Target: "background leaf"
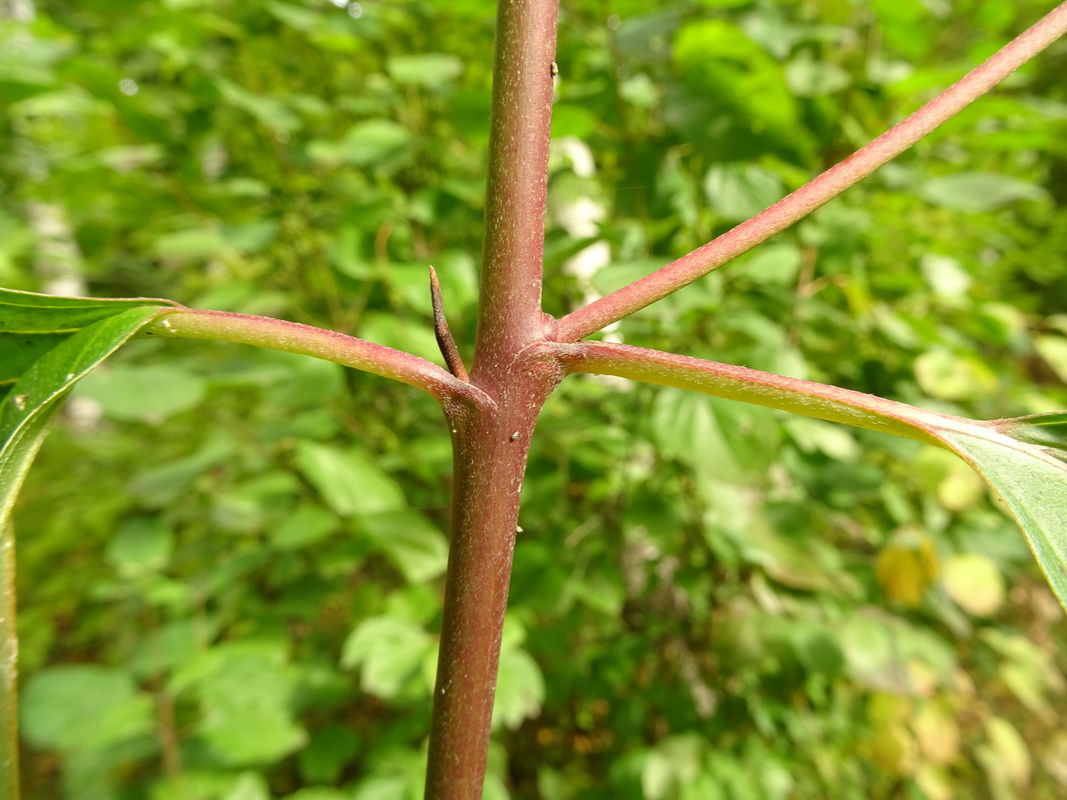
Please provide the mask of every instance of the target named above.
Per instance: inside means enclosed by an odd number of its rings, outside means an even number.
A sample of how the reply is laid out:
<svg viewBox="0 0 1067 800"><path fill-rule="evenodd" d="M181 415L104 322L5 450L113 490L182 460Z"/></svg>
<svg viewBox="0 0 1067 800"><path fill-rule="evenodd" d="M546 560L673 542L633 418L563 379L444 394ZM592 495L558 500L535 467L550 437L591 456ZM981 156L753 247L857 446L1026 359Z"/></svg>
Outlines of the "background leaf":
<svg viewBox="0 0 1067 800"><path fill-rule="evenodd" d="M23 715L26 739L35 745L71 752L97 749L150 733L153 725L151 699L139 690L124 672L93 665L59 667L39 674L25 687Z"/></svg>
<svg viewBox="0 0 1067 800"><path fill-rule="evenodd" d="M932 179L924 183L920 189L920 194L932 203L951 209L975 212L987 211L1020 199L1042 199L1047 196L1042 188L1034 184L1002 175L964 172Z"/></svg>

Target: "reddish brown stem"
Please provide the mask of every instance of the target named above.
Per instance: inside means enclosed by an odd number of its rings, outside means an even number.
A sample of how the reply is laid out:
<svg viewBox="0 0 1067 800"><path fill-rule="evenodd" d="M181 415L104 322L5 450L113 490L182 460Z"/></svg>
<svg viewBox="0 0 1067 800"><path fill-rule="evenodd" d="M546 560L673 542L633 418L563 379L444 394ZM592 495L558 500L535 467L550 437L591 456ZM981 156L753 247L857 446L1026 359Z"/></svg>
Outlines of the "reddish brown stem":
<svg viewBox="0 0 1067 800"><path fill-rule="evenodd" d="M225 341L308 355L400 381L424 390L444 404L463 402L479 404L492 403L487 395L433 363L408 353L342 334L284 320L235 313L192 309L180 309L162 316L142 329L142 335L163 338L173 337Z"/></svg>
<svg viewBox="0 0 1067 800"><path fill-rule="evenodd" d="M552 361L539 362L528 358L515 362L515 371L506 381L516 389L506 394L499 406L469 411L469 407L449 416L453 431L454 477L452 524L437 679L434 696L426 790L427 799L469 800L481 797L489 741L501 639L508 594L523 478L532 434L541 405L563 375Z"/></svg>
<svg viewBox="0 0 1067 800"><path fill-rule="evenodd" d="M557 0L501 0L498 5L486 204L485 233L475 356L472 369L474 383L494 395L500 376L513 356L529 343L544 337L545 317L541 309L542 265L553 81L552 72L556 46Z"/></svg>
<svg viewBox="0 0 1067 800"><path fill-rule="evenodd" d="M526 348L546 339L547 319L540 308L548 158L558 0L500 0L498 7L486 207L486 225L477 337L470 381L496 404L463 404L445 408L453 433L455 480L449 560L429 749L426 797L470 800L482 795L500 648L518 516L520 494L530 439L540 408L562 374L553 360L540 360Z"/></svg>

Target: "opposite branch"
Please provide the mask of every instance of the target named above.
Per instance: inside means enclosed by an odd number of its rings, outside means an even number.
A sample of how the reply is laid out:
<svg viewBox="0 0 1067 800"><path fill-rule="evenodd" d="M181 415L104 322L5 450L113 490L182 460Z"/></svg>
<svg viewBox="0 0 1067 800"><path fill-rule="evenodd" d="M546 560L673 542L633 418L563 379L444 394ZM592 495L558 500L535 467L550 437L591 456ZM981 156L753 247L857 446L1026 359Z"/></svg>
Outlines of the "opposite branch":
<svg viewBox="0 0 1067 800"><path fill-rule="evenodd" d="M903 121L854 154L794 192L721 236L651 274L560 319L556 336L559 341L576 341L665 297L743 254L791 225L838 195L907 149L981 96L1067 31L1067 3L1063 3L977 68Z"/></svg>
<svg viewBox="0 0 1067 800"><path fill-rule="evenodd" d="M557 0L503 0L498 6L491 119L483 260L475 356L472 372L476 383L495 395L495 376L526 344L544 336L541 300L543 245L547 190L547 176L553 84L552 71L556 44Z"/></svg>
<svg viewBox="0 0 1067 800"><path fill-rule="evenodd" d="M466 400L477 405L492 406L493 402L486 394L429 361L408 353L335 332L297 323L265 317L227 312L183 309L165 314L144 328L142 332L146 336L203 339L253 345L264 348L308 355L399 381L420 388L444 403L454 400Z"/></svg>
<svg viewBox="0 0 1067 800"><path fill-rule="evenodd" d="M602 342L543 345L557 357L569 373L577 372L614 375L644 382L701 392L718 397L760 405L825 420L888 433L943 447L943 443L929 431L935 427L954 428L960 421L956 418L860 392L711 361L639 347Z"/></svg>

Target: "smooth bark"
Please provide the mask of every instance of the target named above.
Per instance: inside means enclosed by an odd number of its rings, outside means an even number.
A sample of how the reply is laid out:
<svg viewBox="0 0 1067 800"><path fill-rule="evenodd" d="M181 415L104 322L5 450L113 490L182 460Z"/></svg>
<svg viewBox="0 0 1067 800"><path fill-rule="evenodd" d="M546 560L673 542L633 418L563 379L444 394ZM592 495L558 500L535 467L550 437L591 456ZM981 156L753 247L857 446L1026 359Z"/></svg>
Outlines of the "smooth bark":
<svg viewBox="0 0 1067 800"><path fill-rule="evenodd" d="M541 406L564 374L553 361L524 357L515 362L513 374L504 377L510 387L498 406L450 414L454 459L454 480L451 534L437 679L434 694L426 790L426 797L436 800L467 800L481 796L488 750L500 648L518 520L521 491L532 434Z"/></svg>
<svg viewBox="0 0 1067 800"><path fill-rule="evenodd" d="M542 404L563 375L557 364L539 358L527 348L544 340L554 321L541 311L544 229L558 3L554 0L501 0L498 6L486 205L486 222L476 345L470 380L497 405L445 410L452 429L455 472L450 549L429 749L426 798L466 800L481 797L490 735L497 671L522 486L530 440Z"/></svg>
<svg viewBox="0 0 1067 800"><path fill-rule="evenodd" d="M541 294L548 165L558 4L556 0L501 0L498 5L486 202L485 229L476 346L472 372L473 382L494 396L501 388L500 380L514 356L529 343L544 337L549 320L541 310Z"/></svg>
<svg viewBox="0 0 1067 800"><path fill-rule="evenodd" d="M141 335L156 338L192 338L252 345L265 348L308 355L406 383L426 391L443 403L468 402L479 404L492 403L487 396L441 367L415 355L343 334L293 322L264 317L227 312L181 309L164 315L144 328Z"/></svg>

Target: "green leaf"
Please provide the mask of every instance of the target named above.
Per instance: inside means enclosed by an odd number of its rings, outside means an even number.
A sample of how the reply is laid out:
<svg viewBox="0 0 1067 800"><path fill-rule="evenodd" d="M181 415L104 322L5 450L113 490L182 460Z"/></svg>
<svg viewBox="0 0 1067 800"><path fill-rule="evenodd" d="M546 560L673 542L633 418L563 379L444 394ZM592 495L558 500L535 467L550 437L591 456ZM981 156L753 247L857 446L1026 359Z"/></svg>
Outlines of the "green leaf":
<svg viewBox="0 0 1067 800"><path fill-rule="evenodd" d="M0 356L0 375L10 387L0 398L0 526L4 525L19 486L46 429L46 423L57 403L73 385L150 321L167 310L159 300L126 300L114 301L53 297L0 289L0 333L6 337ZM38 356L30 362L26 352Z"/></svg>
<svg viewBox="0 0 1067 800"><path fill-rule="evenodd" d="M338 784L343 769L358 753L361 739L344 724L330 724L316 731L312 736L308 744L298 755L301 775L306 783L323 784ZM310 789L306 789L301 792L317 791Z"/></svg>
<svg viewBox="0 0 1067 800"><path fill-rule="evenodd" d="M983 476L1021 528L1036 559L1061 603L1067 609L1067 463L1063 460L1067 455L1067 412L1044 416L1000 421L974 430L944 428L934 431L937 436L975 468ZM1048 445L1033 444L1035 440Z"/></svg>
<svg viewBox="0 0 1067 800"><path fill-rule="evenodd" d="M943 349L934 349L922 354L916 358L914 365L916 376L922 389L928 394L939 399L956 401L985 397L995 390L997 385L997 377L986 363L968 354L956 353Z"/></svg>
<svg viewBox="0 0 1067 800"><path fill-rule="evenodd" d="M145 365L121 365L105 368L87 377L77 390L78 394L90 397L98 402L107 416L115 420L158 423L168 417L194 408L202 402L206 394L206 382L198 376L176 366L164 364Z"/></svg>
<svg viewBox="0 0 1067 800"><path fill-rule="evenodd" d="M35 746L63 751L96 750L151 732L153 728L153 705L150 697L138 691L131 676L111 668L93 665L55 666L38 673L29 681L24 692L21 717L26 740Z"/></svg>
<svg viewBox="0 0 1067 800"><path fill-rule="evenodd" d="M713 209L725 219L733 221L744 220L758 213L784 196L785 192L780 179L772 172L756 164L715 164L707 172L704 182L704 191Z"/></svg>
<svg viewBox="0 0 1067 800"><path fill-rule="evenodd" d="M1049 366L1060 380L1067 383L1067 338L1053 335L1035 336L1034 345L1035 349L1042 358Z"/></svg>
<svg viewBox="0 0 1067 800"><path fill-rule="evenodd" d="M314 161L330 166L346 163L358 167L373 167L388 173L403 165L409 155L412 142L412 135L403 125L388 119L370 119L354 124L342 138L336 141L314 140L308 144L308 154Z"/></svg>
<svg viewBox="0 0 1067 800"><path fill-rule="evenodd" d="M540 710L545 696L545 682L539 667L532 657L524 650L517 647L506 647L501 650L499 664L496 693L492 717L492 725L495 730L502 726L513 730L519 727L525 719L536 716Z"/></svg>
<svg viewBox="0 0 1067 800"><path fill-rule="evenodd" d="M732 484L757 483L764 480L777 443L778 430L771 422L770 414L763 409L698 397L690 393L663 391L654 400L652 415L653 435L665 453L688 465L698 472ZM693 442L700 442L700 449L694 449Z"/></svg>
<svg viewBox="0 0 1067 800"><path fill-rule="evenodd" d="M463 64L456 56L442 53L426 53L424 54L395 56L388 59L386 69L390 76L398 82L433 88L444 86L458 78L463 73Z"/></svg>
<svg viewBox="0 0 1067 800"><path fill-rule="evenodd" d="M282 800L350 800L351 795L335 789L316 787L302 789L293 794L288 795Z"/></svg>
<svg viewBox="0 0 1067 800"><path fill-rule="evenodd" d="M402 491L395 481L374 464L369 454L358 448L341 449L304 440L299 443L296 458L299 469L323 496L329 506L339 515L370 514L401 509L407 506Z"/></svg>
<svg viewBox="0 0 1067 800"><path fill-rule="evenodd" d="M249 114L269 129L276 131L292 132L301 128L301 120L280 101L271 97L247 91L235 84L223 78L217 78L215 84L219 91L224 102L242 110Z"/></svg>
<svg viewBox="0 0 1067 800"><path fill-rule="evenodd" d="M344 644L341 659L342 665L349 668L358 667L361 671L361 688L367 693L387 699L397 696L410 679L417 674L433 647L433 640L427 632L417 625L391 617L382 616L367 619L354 629Z"/></svg>
<svg viewBox="0 0 1067 800"><path fill-rule="evenodd" d="M1030 547L1061 603L1067 610L1067 412L987 422L950 416L852 391L645 349L604 343L591 343L574 347L587 356L596 371L707 393L824 419L874 429L928 443L937 442L961 456L981 474L1022 529ZM701 443L701 454L706 454L713 442L714 462L723 467L727 430L741 437L728 442L735 458L729 469L739 472L758 463L758 458L745 459L746 449L738 444L756 431L737 424L715 426L710 415L699 413L686 416L678 405L664 414L662 403L653 413L654 430L666 452L682 456L685 440ZM608 356L639 354L643 357L613 362ZM767 444L753 453L769 450Z"/></svg>
<svg viewBox="0 0 1067 800"><path fill-rule="evenodd" d="M1004 433L1018 440L1067 452L1067 411L1021 417L999 421L998 428Z"/></svg>
<svg viewBox="0 0 1067 800"><path fill-rule="evenodd" d="M48 423L71 386L131 337L148 322L167 310L160 306L167 301L139 300L114 301L57 297L0 289L0 536L4 535L9 515L22 482L46 432ZM5 658L0 677L0 730L4 740L0 745L0 760L8 764L8 753L14 751L15 721L13 660ZM13 619L0 623L0 653L14 652ZM5 559L0 567L6 574L0 576L0 586L13 586L13 559ZM82 718L100 722L99 715L87 712ZM45 726L41 741L49 740L52 729Z"/></svg>
<svg viewBox="0 0 1067 800"><path fill-rule="evenodd" d="M327 537L337 529L339 521L335 515L316 505L305 504L299 506L275 526L271 534L271 545L276 549L284 551L299 549L318 542Z"/></svg>
<svg viewBox="0 0 1067 800"><path fill-rule="evenodd" d="M1044 199L1048 194L1038 185L1007 176L990 173L973 172L937 177L925 182L919 189L920 196L934 204L948 209L975 212L988 211L1020 199Z"/></svg>
<svg viewBox="0 0 1067 800"><path fill-rule="evenodd" d="M410 583L420 584L444 574L447 564L448 544L442 532L421 514L415 511L405 510L369 515L362 520L362 529L373 537L377 548L384 552Z"/></svg>
<svg viewBox="0 0 1067 800"><path fill-rule="evenodd" d="M818 97L835 93L849 86L852 80L848 72L836 64L819 61L809 54L804 54L790 62L786 68L785 75L789 85L795 95L802 97Z"/></svg>
<svg viewBox="0 0 1067 800"><path fill-rule="evenodd" d="M205 227L200 227L164 234L156 238L152 244L152 252L166 260L181 263L205 260L226 253L230 246L220 231Z"/></svg>
<svg viewBox="0 0 1067 800"><path fill-rule="evenodd" d="M299 749L307 740L307 734L295 720L290 705L296 682L295 673L288 667L284 644L267 641L248 640L224 643L196 656L175 677L172 685L175 692L189 691L197 697L203 713L196 729L203 741L223 763L241 766L272 762Z"/></svg>

